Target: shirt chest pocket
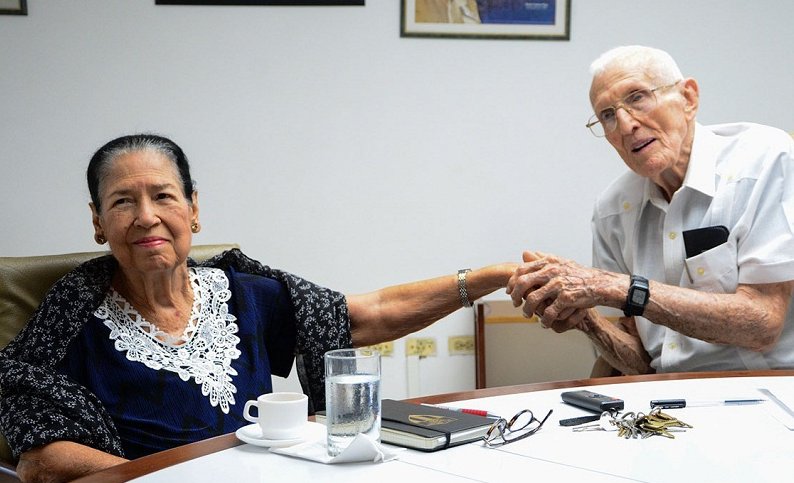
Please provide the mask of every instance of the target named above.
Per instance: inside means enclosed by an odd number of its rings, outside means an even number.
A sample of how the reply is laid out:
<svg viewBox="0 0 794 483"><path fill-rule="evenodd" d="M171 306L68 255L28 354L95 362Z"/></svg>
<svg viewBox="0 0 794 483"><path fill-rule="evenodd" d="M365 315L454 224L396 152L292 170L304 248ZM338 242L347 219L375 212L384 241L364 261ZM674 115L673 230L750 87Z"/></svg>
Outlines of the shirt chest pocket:
<svg viewBox="0 0 794 483"><path fill-rule="evenodd" d="M735 293L738 283L737 249L734 240L730 239L728 241L711 249L685 260L685 270L682 275L681 286L711 293Z"/></svg>

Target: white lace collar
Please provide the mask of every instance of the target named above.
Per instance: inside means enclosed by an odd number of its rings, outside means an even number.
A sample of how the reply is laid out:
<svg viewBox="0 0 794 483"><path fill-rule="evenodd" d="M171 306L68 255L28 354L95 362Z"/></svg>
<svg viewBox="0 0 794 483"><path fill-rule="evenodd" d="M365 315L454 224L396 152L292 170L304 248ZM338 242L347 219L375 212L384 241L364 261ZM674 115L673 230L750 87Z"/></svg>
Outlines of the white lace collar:
<svg viewBox="0 0 794 483"><path fill-rule="evenodd" d="M228 313L228 301L231 296L228 279L222 270L208 267L190 268L190 280L194 295L194 302L190 319L181 337L174 337L161 331L153 324L145 320L129 302L112 288L94 313L111 331L109 336L114 342L115 349L125 353L128 360L142 363L151 369L175 372L185 382L192 377L196 384L201 385L202 394L208 397L212 407L220 405L222 411L228 415L230 405L236 404L234 395L237 391L231 378L238 373L231 365L231 361L239 357L236 317Z"/></svg>

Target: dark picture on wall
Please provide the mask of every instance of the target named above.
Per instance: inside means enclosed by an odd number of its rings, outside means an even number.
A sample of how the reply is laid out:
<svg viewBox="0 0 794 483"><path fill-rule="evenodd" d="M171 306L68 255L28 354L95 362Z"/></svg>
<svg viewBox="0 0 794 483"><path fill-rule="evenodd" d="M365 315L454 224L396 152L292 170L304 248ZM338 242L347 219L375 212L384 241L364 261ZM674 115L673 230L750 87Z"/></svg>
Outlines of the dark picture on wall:
<svg viewBox="0 0 794 483"><path fill-rule="evenodd" d="M0 14L7 15L27 15L27 11L26 0L0 0Z"/></svg>
<svg viewBox="0 0 794 483"><path fill-rule="evenodd" d="M228 6L232 5L239 6L269 5L270 6L325 6L344 5L361 6L365 5L365 0L155 0L155 4L160 5L224 5Z"/></svg>

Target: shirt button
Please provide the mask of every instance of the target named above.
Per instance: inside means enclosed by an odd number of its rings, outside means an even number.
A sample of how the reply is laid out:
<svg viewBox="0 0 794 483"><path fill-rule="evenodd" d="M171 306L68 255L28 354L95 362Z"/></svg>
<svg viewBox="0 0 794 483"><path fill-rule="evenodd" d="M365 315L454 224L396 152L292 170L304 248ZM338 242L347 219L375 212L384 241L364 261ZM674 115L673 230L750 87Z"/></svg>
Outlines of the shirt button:
<svg viewBox="0 0 794 483"><path fill-rule="evenodd" d="M671 240L675 240L677 236L677 233L675 232L670 232L668 235L669 239Z"/></svg>
<svg viewBox="0 0 794 483"><path fill-rule="evenodd" d="M624 202L623 204L623 208L625 212L626 211L630 210L631 206L632 205L628 202Z"/></svg>
<svg viewBox="0 0 794 483"><path fill-rule="evenodd" d="M699 276L703 276L705 273L705 269L701 267L697 268L697 273Z"/></svg>
<svg viewBox="0 0 794 483"><path fill-rule="evenodd" d="M677 343L673 342L668 344L668 348L671 350L676 350L677 348Z"/></svg>

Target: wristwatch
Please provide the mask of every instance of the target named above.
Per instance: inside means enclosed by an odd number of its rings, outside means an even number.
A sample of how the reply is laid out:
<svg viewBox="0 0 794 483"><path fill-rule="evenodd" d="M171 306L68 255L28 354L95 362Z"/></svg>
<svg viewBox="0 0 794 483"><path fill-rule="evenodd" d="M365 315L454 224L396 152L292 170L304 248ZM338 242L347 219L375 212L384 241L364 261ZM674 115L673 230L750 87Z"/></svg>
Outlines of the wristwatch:
<svg viewBox="0 0 794 483"><path fill-rule="evenodd" d="M647 279L641 276L633 275L632 274L625 305L623 309L625 316L641 316L648 302L650 294L649 283Z"/></svg>

